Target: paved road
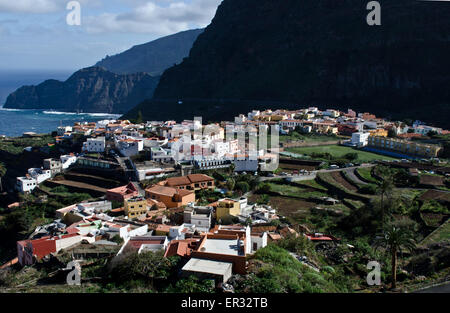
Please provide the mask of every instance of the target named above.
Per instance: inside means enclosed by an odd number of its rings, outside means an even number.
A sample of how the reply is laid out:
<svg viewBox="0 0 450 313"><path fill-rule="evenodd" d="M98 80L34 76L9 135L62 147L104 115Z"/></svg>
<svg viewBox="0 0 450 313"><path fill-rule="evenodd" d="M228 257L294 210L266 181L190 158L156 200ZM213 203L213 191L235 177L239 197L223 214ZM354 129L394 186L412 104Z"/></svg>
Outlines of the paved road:
<svg viewBox="0 0 450 313"><path fill-rule="evenodd" d="M261 181L266 181L278 179L283 178L293 178L293 180L298 180L296 181L305 180L310 180L314 179L318 172L319 173L335 172L346 171L351 171L354 175L353 171L358 168L368 168L376 166L373 164L362 164L361 166L357 166L345 168L333 169L324 169L315 171L311 171L306 175L294 175L280 176L282 175L271 177L261 177ZM361 181L361 183L365 184L367 183L365 183Z"/></svg>
<svg viewBox="0 0 450 313"><path fill-rule="evenodd" d="M450 282L448 282L444 284L439 286L436 286L413 292L416 293L450 293Z"/></svg>
<svg viewBox="0 0 450 313"><path fill-rule="evenodd" d="M355 169L345 169L344 171L346 172L350 179L357 183L358 184L364 185L368 185L369 184L361 180L357 177L355 173Z"/></svg>

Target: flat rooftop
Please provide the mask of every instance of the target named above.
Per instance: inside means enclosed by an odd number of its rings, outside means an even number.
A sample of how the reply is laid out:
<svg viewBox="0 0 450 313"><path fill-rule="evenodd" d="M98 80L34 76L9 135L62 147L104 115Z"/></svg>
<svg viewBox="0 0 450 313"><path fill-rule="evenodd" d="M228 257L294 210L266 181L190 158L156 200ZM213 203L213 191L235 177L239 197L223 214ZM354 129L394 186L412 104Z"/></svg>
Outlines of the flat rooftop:
<svg viewBox="0 0 450 313"><path fill-rule="evenodd" d="M187 271L205 273L217 275L226 275L226 273L231 271L232 267L232 263L228 262L217 261L194 258L191 258L187 264L182 268L183 271Z"/></svg>
<svg viewBox="0 0 450 313"><path fill-rule="evenodd" d="M240 255L239 250L239 248L237 244L237 239L210 239L208 238L205 242L201 250L201 252L212 253L221 254L232 255L236 255L236 256Z"/></svg>

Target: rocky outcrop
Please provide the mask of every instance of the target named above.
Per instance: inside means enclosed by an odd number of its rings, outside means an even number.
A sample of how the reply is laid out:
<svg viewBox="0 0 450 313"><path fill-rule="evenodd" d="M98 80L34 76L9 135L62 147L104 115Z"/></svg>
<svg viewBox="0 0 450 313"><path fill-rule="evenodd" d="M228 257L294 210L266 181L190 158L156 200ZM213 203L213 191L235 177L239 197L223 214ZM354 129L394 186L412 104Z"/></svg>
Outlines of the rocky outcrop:
<svg viewBox="0 0 450 313"><path fill-rule="evenodd" d="M160 77L153 77L145 73L141 73L125 75L120 75L112 73L100 67L92 67L83 69L73 74L70 78L63 82L55 80L48 80L36 86L25 86L20 88L9 96L4 107L18 109L48 109L67 112L102 113L122 113L126 112L145 99L152 97L155 88Z"/></svg>

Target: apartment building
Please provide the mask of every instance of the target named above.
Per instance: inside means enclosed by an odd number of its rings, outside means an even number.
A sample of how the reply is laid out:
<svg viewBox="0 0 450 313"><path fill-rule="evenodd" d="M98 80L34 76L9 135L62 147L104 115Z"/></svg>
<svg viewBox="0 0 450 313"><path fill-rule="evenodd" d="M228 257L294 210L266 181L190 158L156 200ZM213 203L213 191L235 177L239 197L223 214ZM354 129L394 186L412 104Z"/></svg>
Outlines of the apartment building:
<svg viewBox="0 0 450 313"><path fill-rule="evenodd" d="M124 208L126 216L131 219L140 217L141 216L146 214L149 208L148 209L147 200L143 197L131 197L133 198L125 199L124 204Z"/></svg>
<svg viewBox="0 0 450 313"><path fill-rule="evenodd" d="M411 156L431 158L437 157L442 148L439 146L430 144L418 143L411 141L399 139L379 137L375 136L370 136L368 142L368 146L372 148L388 151L390 151Z"/></svg>
<svg viewBox="0 0 450 313"><path fill-rule="evenodd" d="M95 138L88 138L87 141L83 143L83 148L81 149L85 152L96 153L103 153L105 150L105 137L97 137Z"/></svg>

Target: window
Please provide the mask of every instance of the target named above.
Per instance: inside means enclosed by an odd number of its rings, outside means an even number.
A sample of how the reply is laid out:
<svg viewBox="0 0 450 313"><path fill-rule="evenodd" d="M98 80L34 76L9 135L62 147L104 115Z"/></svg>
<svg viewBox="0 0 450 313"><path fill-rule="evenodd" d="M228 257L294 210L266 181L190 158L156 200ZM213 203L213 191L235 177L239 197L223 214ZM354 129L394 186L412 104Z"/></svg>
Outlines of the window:
<svg viewBox="0 0 450 313"><path fill-rule="evenodd" d="M253 245L253 249L255 252L258 248L258 246L256 242L254 242Z"/></svg>

